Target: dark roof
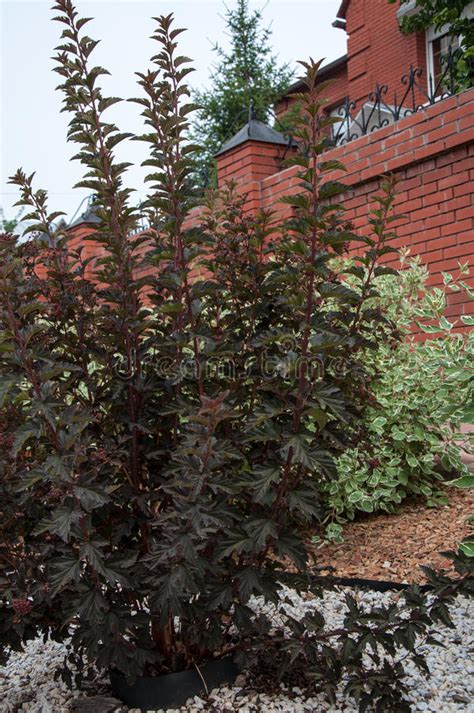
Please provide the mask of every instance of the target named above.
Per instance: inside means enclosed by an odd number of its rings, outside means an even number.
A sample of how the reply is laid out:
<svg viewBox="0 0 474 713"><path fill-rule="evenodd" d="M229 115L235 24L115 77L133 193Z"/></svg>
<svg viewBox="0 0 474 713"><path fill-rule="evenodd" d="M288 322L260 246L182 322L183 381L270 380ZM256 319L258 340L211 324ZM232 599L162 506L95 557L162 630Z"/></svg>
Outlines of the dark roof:
<svg viewBox="0 0 474 713"><path fill-rule="evenodd" d="M89 205L84 212L79 215L68 227L68 229L72 228L84 223L89 224L95 224L100 222L100 218L96 214L94 210L93 205Z"/></svg>
<svg viewBox="0 0 474 713"><path fill-rule="evenodd" d="M218 156L248 141L253 141L287 146L289 139L284 135L255 118L251 118L249 122L244 126L228 141L223 145L215 155Z"/></svg>
<svg viewBox="0 0 474 713"><path fill-rule="evenodd" d="M326 79L333 72L341 68L347 64L348 58L347 54L340 57L324 66L319 69L318 74L318 79ZM286 92L284 96L291 94L300 92L305 90L306 85L300 80L290 86Z"/></svg>
<svg viewBox="0 0 474 713"><path fill-rule="evenodd" d="M350 0L342 0L342 2L338 11L337 16L338 18L342 19L346 19L346 14L347 10Z"/></svg>

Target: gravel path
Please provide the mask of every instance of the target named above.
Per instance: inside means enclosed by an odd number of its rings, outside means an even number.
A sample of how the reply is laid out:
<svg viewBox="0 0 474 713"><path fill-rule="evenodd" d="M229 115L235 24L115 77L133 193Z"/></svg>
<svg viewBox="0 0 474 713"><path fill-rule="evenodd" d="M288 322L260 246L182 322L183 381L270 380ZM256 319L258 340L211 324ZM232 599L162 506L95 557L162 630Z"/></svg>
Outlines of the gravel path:
<svg viewBox="0 0 474 713"><path fill-rule="evenodd" d="M412 711L433 711L438 713L465 712L474 713L474 602L459 596L451 612L456 629L439 628L440 636L446 648L424 646L428 664L432 672L431 679L425 679L416 668L406 664ZM80 700L86 695L76 690L70 691L64 684L53 680L54 671L61 665L65 650L63 645L48 641L45 645L40 638L30 642L26 652L13 654L5 667L0 667L0 713L65 713L75 709L82 710ZM250 685L242 675L232 687L225 687L212 691L208 701L196 698L176 713L239 711L246 713L277 711L292 713L319 713L342 711L349 713L357 710L353 704L343 700L342 695L338 695L338 704L330 706L322 695L306 699L298 688L289 691L282 688L279 695L270 696L251 689ZM326 592L324 599L302 599L295 592L287 591L293 604L292 613L300 616L313 607L323 610L330 626L341 624L345 612L344 592ZM358 591L353 595L360 601L368 604L385 603L400 595L394 592L383 593ZM107 713L105 706L98 699L96 713Z"/></svg>

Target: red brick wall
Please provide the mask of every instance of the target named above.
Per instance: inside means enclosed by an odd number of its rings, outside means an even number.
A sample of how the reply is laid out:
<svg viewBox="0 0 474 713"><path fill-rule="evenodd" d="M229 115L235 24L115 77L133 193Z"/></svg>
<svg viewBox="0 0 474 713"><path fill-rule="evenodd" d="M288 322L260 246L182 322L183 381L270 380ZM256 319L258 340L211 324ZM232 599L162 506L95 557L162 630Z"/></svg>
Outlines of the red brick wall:
<svg viewBox="0 0 474 713"><path fill-rule="evenodd" d="M336 172L328 177L342 180L348 187L343 200L357 232L363 234L369 231L370 196L378 190L383 173L393 173L399 178L397 209L407 216L394 224L399 237L393 245L397 247L409 247L413 255L420 254L423 262L429 266L432 284L442 284L442 271L455 271L459 261L472 265L474 249L474 88L458 96L444 100L414 115L326 153L324 158L328 160L337 158L347 166L347 173ZM232 165L236 167L236 174L249 198L249 211L259 207L276 210L281 216L289 215L290 207L278 201L284 195L299 190L295 174L298 168L292 167L259 180L244 181L239 154L248 155L248 143L219 158L219 167L225 158L225 180L233 177ZM448 314L474 313L474 302L466 302L462 295L453 292Z"/></svg>
<svg viewBox="0 0 474 713"><path fill-rule="evenodd" d="M411 65L422 69L422 75L418 81L423 90L427 90L426 44L424 32L405 35L401 32L397 15L398 4L389 4L387 0L350 0L346 13L347 48L348 62L329 75L333 83L325 89L323 95L328 101L329 108L340 105L346 96L357 104L356 114L367 100L370 93L375 90L377 84L387 86L387 93L383 96L387 104L394 104L394 92L399 105L404 95L406 87L402 84L402 77L408 74ZM293 98L289 95L277 105L277 115L280 116L292 104ZM415 103L422 104L427 100L421 91L415 90ZM410 94L405 102L407 106L411 106L413 100Z"/></svg>
<svg viewBox="0 0 474 713"><path fill-rule="evenodd" d="M327 101L327 109L329 110L341 105L349 93L347 73L347 65L343 65L331 72L330 76L323 78L331 80L331 84L327 85L321 93L321 97ZM278 119L288 110L295 101L294 97L290 94L280 101L276 107L276 112ZM372 87L366 91L368 93Z"/></svg>
<svg viewBox="0 0 474 713"><path fill-rule="evenodd" d="M388 85L387 103L391 102L393 92L397 90L397 97L399 101L404 90L400 79L409 71L410 63L423 69L423 81L426 81L426 59L425 36L421 33L405 35L401 32L396 14L398 8L398 4L389 4L387 0L351 0L346 11L346 26L348 37L348 92L350 99L356 101L365 100L369 92L375 88L376 83Z"/></svg>
<svg viewBox="0 0 474 713"><path fill-rule="evenodd" d="M471 268L474 249L474 88L462 94L439 102L423 111L347 144L325 152L324 160L338 159L346 165L347 173L335 172L327 177L342 180L348 187L342 199L347 209L347 218L353 221L355 231L362 235L370 231L368 220L372 195L377 192L384 173L394 173L399 179L397 209L406 216L392 225L399 236L393 243L396 248L409 247L412 255L418 254L431 271L431 285L442 284L442 271L456 271L459 262L468 263ZM247 198L247 210L254 212L261 208L272 210L282 217L291 215L291 207L279 201L283 196L299 190L296 166L278 172L278 163L283 147L255 142L247 142L218 158L219 182L235 179ZM461 293L451 293L448 315L474 314L474 302L467 302ZM73 238L74 247L82 243L88 256L96 253L98 244L86 240L93 228L78 225ZM198 223L201 209L197 208L189 217L188 226ZM474 286L474 279L472 275L466 281ZM390 254L386 261L395 260Z"/></svg>
<svg viewBox="0 0 474 713"><path fill-rule="evenodd" d="M227 152L218 158L219 172L219 182L221 183L231 176L233 180L247 182L253 180L260 180L279 171L281 167L281 163L287 151L284 145L267 144L263 142L250 141Z"/></svg>

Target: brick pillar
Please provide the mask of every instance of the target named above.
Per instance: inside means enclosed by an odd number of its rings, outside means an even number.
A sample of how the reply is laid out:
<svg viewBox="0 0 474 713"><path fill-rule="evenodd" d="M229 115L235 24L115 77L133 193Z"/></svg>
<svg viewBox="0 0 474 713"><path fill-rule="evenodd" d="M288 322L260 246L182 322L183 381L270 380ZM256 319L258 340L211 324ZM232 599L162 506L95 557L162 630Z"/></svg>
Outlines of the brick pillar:
<svg viewBox="0 0 474 713"><path fill-rule="evenodd" d="M234 147L217 155L218 186L222 186L225 181L234 180L243 186L254 181L260 181L267 177L281 171L281 161L285 153L286 147L282 145L261 142L250 139Z"/></svg>
<svg viewBox="0 0 474 713"><path fill-rule="evenodd" d="M96 226L100 221L94 211L93 207L90 203L81 215L67 228L68 240L68 246L71 251L80 251L83 260L102 257L106 251L104 247L94 240L88 240L89 236L94 235L96 231ZM93 274L93 269L94 259L88 265L86 269L86 278L90 279Z"/></svg>
<svg viewBox="0 0 474 713"><path fill-rule="evenodd" d="M280 171L282 159L297 145L293 142L289 146L289 138L255 118L251 108L249 122L224 145L216 155L218 174L218 185L222 186L225 181L234 180L245 189L256 188L250 184L257 182L258 188L262 180Z"/></svg>

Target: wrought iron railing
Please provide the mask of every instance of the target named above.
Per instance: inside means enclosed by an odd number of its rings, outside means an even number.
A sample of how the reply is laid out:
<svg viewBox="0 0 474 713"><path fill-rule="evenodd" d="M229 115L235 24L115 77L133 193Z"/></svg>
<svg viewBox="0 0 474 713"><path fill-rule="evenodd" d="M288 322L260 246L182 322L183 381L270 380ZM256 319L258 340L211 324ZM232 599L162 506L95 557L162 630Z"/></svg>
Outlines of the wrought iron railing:
<svg viewBox="0 0 474 713"><path fill-rule="evenodd" d="M389 103L389 87L385 84L377 84L364 102L357 102L346 98L341 105L330 113L341 120L333 126L331 145L341 145L347 143L393 123L401 119L423 110L427 107L458 93L465 88L459 79L459 61L465 54L462 48L449 47L445 54L440 57L440 71L435 80L431 74L426 76L420 67L411 66L409 72L401 78L401 90L393 92L393 102ZM282 146L279 162L282 167L285 157L293 144L293 138L286 124L281 122L273 111L269 110L267 115L273 119L273 126L287 137L287 147ZM250 107L243 109L229 134L229 140L240 127L245 118L256 118L252 103ZM130 234L133 235L151 227L145 218ZM471 59L470 70L470 85L474 85L474 63ZM205 191L206 185L202 185L202 191Z"/></svg>
<svg viewBox="0 0 474 713"><path fill-rule="evenodd" d="M386 84L377 84L375 90L370 92L365 102L356 102L347 98L342 105L331 113L336 118L340 117L340 122L333 125L332 139L336 145L344 144L361 137L424 109L428 106L457 93L463 88L459 80L458 71L458 62L464 52L460 49L451 48L440 58L441 70L435 80L431 74L427 78L420 67L411 66L409 72L401 78L401 90L394 92L390 101L389 88Z"/></svg>

